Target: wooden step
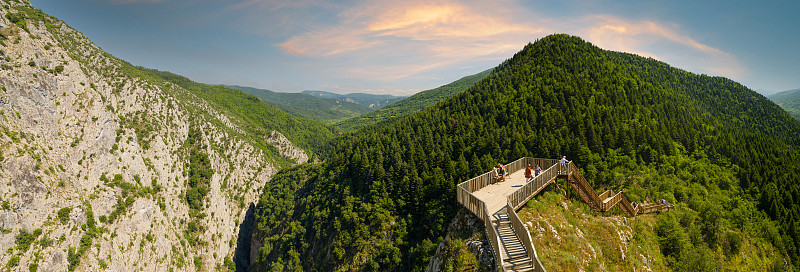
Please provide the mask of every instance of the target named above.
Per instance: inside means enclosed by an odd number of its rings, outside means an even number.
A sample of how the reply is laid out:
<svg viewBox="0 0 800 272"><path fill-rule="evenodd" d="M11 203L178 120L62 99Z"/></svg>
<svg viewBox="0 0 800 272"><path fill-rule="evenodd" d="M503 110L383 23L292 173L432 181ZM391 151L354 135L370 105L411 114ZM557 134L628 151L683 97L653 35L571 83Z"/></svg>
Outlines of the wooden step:
<svg viewBox="0 0 800 272"><path fill-rule="evenodd" d="M517 259L508 261L504 260L504 267L506 271L533 271L534 268L531 261L528 257Z"/></svg>
<svg viewBox="0 0 800 272"><path fill-rule="evenodd" d="M501 253L501 258L504 260L515 260L521 258L527 258L528 255L526 249L512 228L507 228L499 229L498 232L503 251Z"/></svg>
<svg viewBox="0 0 800 272"><path fill-rule="evenodd" d="M598 211L600 210L600 208L588 195L588 193L583 190L574 182L570 182L571 187L576 191L581 199L590 206L591 209Z"/></svg>

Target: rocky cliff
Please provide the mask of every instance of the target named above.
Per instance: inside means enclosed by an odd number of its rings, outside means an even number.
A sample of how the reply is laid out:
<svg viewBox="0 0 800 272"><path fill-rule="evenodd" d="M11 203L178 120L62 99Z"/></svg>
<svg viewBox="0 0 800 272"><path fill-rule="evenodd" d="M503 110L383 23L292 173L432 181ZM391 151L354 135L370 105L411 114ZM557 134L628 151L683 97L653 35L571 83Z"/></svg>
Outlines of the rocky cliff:
<svg viewBox="0 0 800 272"><path fill-rule="evenodd" d="M238 242L240 230L260 189L277 170L273 160L241 134L240 121L184 89L146 74L104 52L80 33L57 19L42 13L26 2L3 2L0 12L0 151L0 253L0 264L14 270L63 271L132 270L163 271L170 267L176 270L217 270L233 267L232 259L237 248L249 249L249 243ZM306 155L278 133L271 138L281 153L298 160L307 159ZM195 175L197 158L208 171Z"/></svg>

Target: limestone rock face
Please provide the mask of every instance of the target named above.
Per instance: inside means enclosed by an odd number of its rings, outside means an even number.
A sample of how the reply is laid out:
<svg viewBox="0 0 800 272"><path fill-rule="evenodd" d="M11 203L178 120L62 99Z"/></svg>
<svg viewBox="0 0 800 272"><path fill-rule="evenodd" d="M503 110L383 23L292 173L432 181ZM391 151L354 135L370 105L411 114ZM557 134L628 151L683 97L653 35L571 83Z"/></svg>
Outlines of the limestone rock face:
<svg viewBox="0 0 800 272"><path fill-rule="evenodd" d="M266 159L263 151L238 135L237 120L217 111L205 101L178 86L138 74L132 66L105 53L80 33L58 20L33 9L29 3L4 2L0 9L0 32L5 38L0 45L0 219L0 263L7 264L13 257L18 260L12 270L28 270L33 263L41 271L99 271L165 271L169 266L177 271L221 270L235 254L240 226L263 186L277 170L275 165ZM207 154L213 171L202 207L198 230L190 231L191 218L186 198L188 187L188 152L185 144L190 128L200 131L201 151ZM282 154L299 162L307 161L308 157L278 132L272 142ZM27 248L19 245L17 237L34 237ZM21 23L12 21L8 13L25 15Z"/></svg>
<svg viewBox="0 0 800 272"><path fill-rule="evenodd" d="M448 230L444 240L440 242L434 254L430 259L425 271L428 272L449 271L453 268L448 269L446 264L451 263L456 259L465 252L460 252L460 248L465 248L480 265L484 267L493 267L495 259L492 253L491 244L486 238L482 236L484 226L482 221L472 213L465 209L461 209L448 227Z"/></svg>
<svg viewBox="0 0 800 272"><path fill-rule="evenodd" d="M278 150L281 155L291 158L299 163L307 162L310 160L303 150L296 147L282 134L274 130L271 135L267 138L267 142L275 146Z"/></svg>

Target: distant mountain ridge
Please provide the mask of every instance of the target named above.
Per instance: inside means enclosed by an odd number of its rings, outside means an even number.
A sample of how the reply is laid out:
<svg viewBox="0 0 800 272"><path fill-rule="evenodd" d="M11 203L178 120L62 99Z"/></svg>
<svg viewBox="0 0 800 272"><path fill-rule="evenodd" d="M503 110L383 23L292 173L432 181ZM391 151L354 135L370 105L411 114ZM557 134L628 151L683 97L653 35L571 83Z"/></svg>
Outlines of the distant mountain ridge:
<svg viewBox="0 0 800 272"><path fill-rule="evenodd" d="M333 125L345 131L353 131L381 121L389 120L402 117L411 114L436 103L447 99L457 94L462 92L487 76L494 70L492 68L479 73L464 77L448 84L432 89L420 92L407 98L364 115L354 117L342 122Z"/></svg>
<svg viewBox="0 0 800 272"><path fill-rule="evenodd" d="M795 89L772 94L766 97L771 100L777 104L786 111L793 117L798 120L800 120L800 89Z"/></svg>
<svg viewBox="0 0 800 272"><path fill-rule="evenodd" d="M293 115L311 119L328 124L335 123L350 118L371 112L372 109L360 104L339 99L300 93L287 93L270 91L270 90L233 85L222 85L224 86L242 91L256 96L265 102Z"/></svg>
<svg viewBox="0 0 800 272"><path fill-rule="evenodd" d="M381 95L360 93L339 94L325 91L311 90L307 90L300 92L303 94L311 95L316 97L338 99L339 100L362 105L374 110L381 108L406 98L408 96Z"/></svg>

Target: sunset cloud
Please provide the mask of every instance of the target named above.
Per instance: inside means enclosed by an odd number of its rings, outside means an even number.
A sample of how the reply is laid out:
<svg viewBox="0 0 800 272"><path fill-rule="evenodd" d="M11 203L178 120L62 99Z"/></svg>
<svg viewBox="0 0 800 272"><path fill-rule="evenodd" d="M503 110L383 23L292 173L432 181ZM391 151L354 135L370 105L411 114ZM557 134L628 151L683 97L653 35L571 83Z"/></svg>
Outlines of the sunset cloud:
<svg viewBox="0 0 800 272"><path fill-rule="evenodd" d="M391 80L397 80L433 69L489 56L501 59L511 55L532 39L545 33L544 28L535 26L523 20L509 8L513 3L506 5L479 2L467 3L456 1L419 1L413 2L384 1L380 2L368 2L340 12L337 17L339 22L331 26L320 28L293 36L278 46L290 54L311 57L332 57L340 55L355 57L399 54L405 56L393 59L388 57L393 64L368 65L345 69L348 75L354 75Z"/></svg>
<svg viewBox="0 0 800 272"><path fill-rule="evenodd" d="M339 69L349 77L358 76L389 80L398 80L428 71L466 63L479 59L496 59L498 63L522 48L527 43L551 33L567 33L579 36L605 49L628 52L677 64L692 61L703 61L702 72L735 77L745 69L734 56L721 50L702 43L680 31L680 27L674 24L643 20L629 20L609 15L589 15L572 18L552 18L540 15L512 1L494 2L444 0L440 1L369 1L338 11L335 23L294 35L278 45L285 52L291 55L319 58L346 56L353 58L378 58L390 61L373 64L364 61L364 65ZM397 59L380 55L405 54Z"/></svg>
<svg viewBox="0 0 800 272"><path fill-rule="evenodd" d="M129 4L148 3L154 3L166 1L167 0L103 0L106 2L113 4Z"/></svg>
<svg viewBox="0 0 800 272"><path fill-rule="evenodd" d="M746 72L744 66L734 55L702 43L686 34L681 33L679 25L667 24L644 20L629 20L607 15L591 15L583 18L578 25L585 25L586 27L574 29L576 34L602 48L617 51L628 52L668 62L679 67L690 66L700 68L698 72L735 78Z"/></svg>
<svg viewBox="0 0 800 272"><path fill-rule="evenodd" d="M528 43L555 33L575 35L604 49L626 52L654 58L690 72L725 76L754 88L774 90L787 90L800 86L794 63L800 62L800 54L795 53L794 15L789 8L752 3L732 6L721 13L714 4L700 4L689 7L680 2L625 1L421 0L226 0L107 0L85 1L31 0L33 4L81 29L99 45L138 65L168 69L203 82L235 84L249 81L256 87L278 90L295 91L341 86L358 90L406 92L433 88L495 66L511 57Z"/></svg>

